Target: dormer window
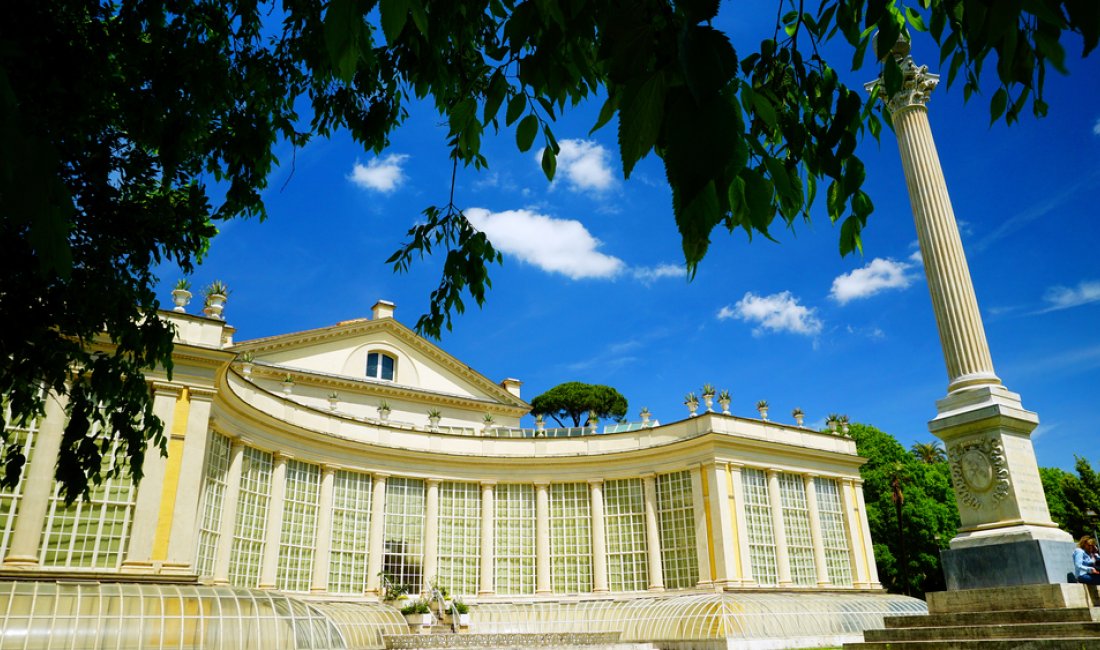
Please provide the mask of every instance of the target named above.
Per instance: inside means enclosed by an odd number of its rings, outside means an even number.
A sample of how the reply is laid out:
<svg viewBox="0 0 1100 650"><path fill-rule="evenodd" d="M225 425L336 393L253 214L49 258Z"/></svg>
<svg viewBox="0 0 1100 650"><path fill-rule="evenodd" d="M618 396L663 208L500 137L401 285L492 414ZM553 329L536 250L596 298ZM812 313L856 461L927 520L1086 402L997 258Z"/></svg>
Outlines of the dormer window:
<svg viewBox="0 0 1100 650"><path fill-rule="evenodd" d="M368 354L367 362L366 377L370 378L388 381L393 381L394 377L395 359L387 354L376 352L372 352Z"/></svg>

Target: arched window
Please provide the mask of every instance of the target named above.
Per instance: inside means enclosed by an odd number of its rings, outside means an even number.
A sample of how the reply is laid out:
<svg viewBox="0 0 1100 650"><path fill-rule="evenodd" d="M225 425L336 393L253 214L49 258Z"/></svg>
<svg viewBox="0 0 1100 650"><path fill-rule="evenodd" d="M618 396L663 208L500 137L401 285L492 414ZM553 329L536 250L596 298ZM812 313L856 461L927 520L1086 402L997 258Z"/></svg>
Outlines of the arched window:
<svg viewBox="0 0 1100 650"><path fill-rule="evenodd" d="M366 376L371 378L389 381L393 381L394 377L395 359L387 354L376 352L372 352L368 354Z"/></svg>

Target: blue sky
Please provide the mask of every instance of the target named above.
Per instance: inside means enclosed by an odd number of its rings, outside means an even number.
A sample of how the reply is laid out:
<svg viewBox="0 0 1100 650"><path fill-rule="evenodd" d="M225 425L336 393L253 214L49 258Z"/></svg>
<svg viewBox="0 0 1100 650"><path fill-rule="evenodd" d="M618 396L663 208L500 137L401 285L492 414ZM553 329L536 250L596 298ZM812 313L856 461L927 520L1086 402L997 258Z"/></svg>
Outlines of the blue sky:
<svg viewBox="0 0 1100 650"><path fill-rule="evenodd" d="M686 417L682 396L706 383L732 391L734 414L755 417L756 400L769 400L772 419L790 423L790 410L799 405L815 427L832 411L888 431L906 444L933 440L926 427L947 382L894 135L884 130L881 145L868 136L857 151L868 167L867 189L876 206L864 235L864 255L838 255L838 229L828 222L819 196L812 222L778 234L779 244L719 229L694 281L686 282L670 196L659 160L650 155L625 182L617 154L615 122L590 136L599 101L571 110L553 129L563 147L554 184L545 181L533 152L518 153L511 128L483 141L489 170L460 169L455 200L504 253L504 266L492 268L493 289L484 309L469 308L439 345L493 380L519 378L527 400L559 383L572 380L613 385L629 399L631 419L645 405L664 423ZM1097 188L1100 184L1100 56L1081 62L1079 42L1069 45L1071 76L1047 75L1049 118L989 127L988 93L964 105L960 86L935 91L929 116L964 242L997 373L1042 420L1033 438L1040 465L1072 468L1074 452L1100 465L1100 264L1097 260ZM442 263L441 255L416 264L410 273L396 276L385 262L424 207L447 202L451 167L446 153L444 122L429 105L411 105L409 118L380 157L364 151L344 134L279 154L282 163L265 195L270 219L224 223L203 266L191 278L197 288L218 277L233 288L225 313L240 340L318 327L366 315L379 297L396 302L398 319L411 326L425 310ZM717 23L745 54L772 33L772 11L756 15L721 15ZM854 87L876 76L871 66L849 73L850 49L838 41L823 52ZM914 57L937 72L937 50L927 35L916 35ZM161 268L161 301L167 307L178 270Z"/></svg>

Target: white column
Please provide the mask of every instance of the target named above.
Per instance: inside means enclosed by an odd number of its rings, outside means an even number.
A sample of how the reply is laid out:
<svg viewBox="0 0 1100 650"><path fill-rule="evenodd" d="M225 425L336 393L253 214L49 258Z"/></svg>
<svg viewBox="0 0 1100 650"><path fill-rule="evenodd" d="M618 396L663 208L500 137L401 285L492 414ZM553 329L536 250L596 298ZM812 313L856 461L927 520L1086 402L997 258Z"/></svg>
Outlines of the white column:
<svg viewBox="0 0 1100 650"><path fill-rule="evenodd" d="M814 560L816 569L816 581L819 586L829 585L830 579L826 560L816 491L815 476L807 473L804 477L804 484L806 493Z"/></svg>
<svg viewBox="0 0 1100 650"><path fill-rule="evenodd" d="M737 552L739 571L742 586L756 586L753 576L745 502L744 485L742 475L742 466L738 464L730 464L729 468L733 499L733 506L734 528L737 534Z"/></svg>
<svg viewBox="0 0 1100 650"><path fill-rule="evenodd" d="M482 509L481 534L480 581L479 596L485 596L494 595L494 517L495 511L494 482L481 482Z"/></svg>
<svg viewBox="0 0 1100 650"><path fill-rule="evenodd" d="M438 544L439 540L438 531L439 501L440 479L426 479L426 488L424 542L423 575L424 585L420 588L427 590L429 581L437 578L438 554Z"/></svg>
<svg viewBox="0 0 1100 650"><path fill-rule="evenodd" d="M318 506L318 517L314 560L311 579L311 593L327 593L330 568L330 562L335 468L329 465L322 465L322 471L320 491Z"/></svg>
<svg viewBox="0 0 1100 650"><path fill-rule="evenodd" d="M274 463L266 525L265 540L259 585L260 589L276 589L282 523L285 505L287 456L275 451L273 457Z"/></svg>
<svg viewBox="0 0 1100 650"><path fill-rule="evenodd" d="M701 464L688 469L691 479L694 527L698 573L697 587L705 588L712 586L712 577L707 514L708 486L705 481Z"/></svg>
<svg viewBox="0 0 1100 650"><path fill-rule="evenodd" d="M366 593L382 596L380 573L383 565L385 522L386 485L388 474L376 473L372 477L372 492L371 515L368 544L368 569Z"/></svg>
<svg viewBox="0 0 1100 650"><path fill-rule="evenodd" d="M739 586L740 576L737 570L735 556L736 550L736 539L734 534L732 513L734 506L729 489L729 475L724 464L710 462L703 466L709 486L709 502L712 532L711 539L715 563L713 579L715 586L722 588L729 586Z"/></svg>
<svg viewBox="0 0 1100 650"><path fill-rule="evenodd" d="M228 584L228 579L238 506L245 445L241 439L233 439L231 443L230 460L227 472L225 490L214 571L214 584Z"/></svg>
<svg viewBox="0 0 1100 650"><path fill-rule="evenodd" d="M769 486L769 497L776 550L779 587L788 587L793 584L791 576L789 556L782 513L782 502L777 470L767 469L767 475Z"/></svg>
<svg viewBox="0 0 1100 650"><path fill-rule="evenodd" d="M604 593L609 591L608 582L605 519L605 510L602 479L589 479L589 485L591 517L593 588L593 593Z"/></svg>
<svg viewBox="0 0 1100 650"><path fill-rule="evenodd" d="M63 434L67 421L66 412L67 396L47 392L45 396L45 408L44 417L40 422L29 465L24 466L24 485L18 512L4 565L8 567L33 567L39 564L39 549L50 498L54 489L55 467Z"/></svg>
<svg viewBox="0 0 1100 650"><path fill-rule="evenodd" d="M869 530L864 499L862 479L856 479L853 484L856 497L856 501L860 515L863 543L867 554L866 561L868 569L868 580L872 589L876 589L881 587L877 572L877 567L873 552L873 545Z"/></svg>
<svg viewBox="0 0 1100 650"><path fill-rule="evenodd" d="M153 570L153 549L161 503L161 499L165 476L166 457L161 455L160 449L150 442L143 464L143 478L137 488L131 533L126 560L122 563L122 571L133 571L144 572ZM163 422L165 439L170 438L176 402L182 391L182 386L153 381L154 403L154 414Z"/></svg>
<svg viewBox="0 0 1100 650"><path fill-rule="evenodd" d="M854 588L870 588L870 581L868 577L867 562L869 556L873 562L873 548L867 547L864 540L863 529L866 519L856 499L854 486L852 478L844 478L839 481L843 508L847 521L848 543L850 551Z"/></svg>
<svg viewBox="0 0 1100 650"><path fill-rule="evenodd" d="M204 472L205 455L207 451L212 403L215 391L198 388L189 388L190 405L173 511L168 548L167 564L174 566L179 570L187 570L194 564L200 522L198 510Z"/></svg>
<svg viewBox="0 0 1100 650"><path fill-rule="evenodd" d="M536 593L551 593L551 551L550 536L548 483L538 483L535 486L536 494Z"/></svg>
<svg viewBox="0 0 1100 650"><path fill-rule="evenodd" d="M664 586L661 552L660 531L658 517L656 483L656 474L648 474L643 477L648 557L649 591L664 591Z"/></svg>

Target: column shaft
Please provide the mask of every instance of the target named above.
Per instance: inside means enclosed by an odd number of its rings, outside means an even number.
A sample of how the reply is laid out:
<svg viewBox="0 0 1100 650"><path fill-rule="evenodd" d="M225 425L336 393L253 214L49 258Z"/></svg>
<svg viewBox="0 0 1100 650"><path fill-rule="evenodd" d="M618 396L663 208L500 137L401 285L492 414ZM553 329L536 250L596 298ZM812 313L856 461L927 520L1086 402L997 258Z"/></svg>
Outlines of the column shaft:
<svg viewBox="0 0 1100 650"><path fill-rule="evenodd" d="M335 469L330 466L323 466L318 507L318 518L314 560L311 579L311 593L327 593L330 568L332 526L332 514L334 491L334 481Z"/></svg>
<svg viewBox="0 0 1100 650"><path fill-rule="evenodd" d="M536 484L536 593L551 593L551 550L550 537L548 484Z"/></svg>
<svg viewBox="0 0 1100 650"><path fill-rule="evenodd" d="M755 586L749 543L744 487L742 475L742 469L740 465L731 464L729 467L731 490L733 497L733 505L734 529L737 535L736 546L738 573L741 579L741 586Z"/></svg>
<svg viewBox="0 0 1100 650"><path fill-rule="evenodd" d="M427 590L429 586L429 582L437 578L439 536L438 535L439 500L440 481L437 479L427 479L426 484L423 574L424 584L421 589Z"/></svg>
<svg viewBox="0 0 1100 650"><path fill-rule="evenodd" d="M167 517L170 522L170 533L167 542L167 565L171 565L181 572L189 572L195 560L195 551L200 523L198 508L204 474L204 465L208 442L211 410L214 392L206 389L189 388L190 402L185 437L182 443L182 454L175 473L170 471L166 474L165 487L172 490L171 505L162 501L161 518ZM173 465L171 455L169 461L169 471Z"/></svg>
<svg viewBox="0 0 1100 650"><path fill-rule="evenodd" d="M896 110L891 117L896 133L926 275L950 382L948 392L980 384L1001 384L995 373L971 278L944 177L928 121L927 110L922 104Z"/></svg>
<svg viewBox="0 0 1100 650"><path fill-rule="evenodd" d="M593 593L603 593L609 591L608 582L605 519L605 510L602 480L591 480L589 484L590 497L592 549Z"/></svg>
<svg viewBox="0 0 1100 650"><path fill-rule="evenodd" d="M664 586L661 547L657 503L656 476L651 474L643 477L648 555L649 591L664 591Z"/></svg>
<svg viewBox="0 0 1100 650"><path fill-rule="evenodd" d="M709 463L703 466L709 486L709 504L711 516L711 548L713 548L714 572L712 579L717 587L736 586L740 584L740 576L737 570L735 557L737 540L734 534L732 513L734 505L729 488L729 476L725 464Z"/></svg>
<svg viewBox="0 0 1100 650"><path fill-rule="evenodd" d="M827 585L830 581L825 555L824 547L816 489L815 477L811 475L805 475L804 480L810 524L810 529L813 547L813 553L816 571L816 579L819 586Z"/></svg>
<svg viewBox="0 0 1100 650"><path fill-rule="evenodd" d="M266 524L265 539L259 586L262 589L275 589L277 582L278 565L283 516L285 507L286 475L287 457L277 453L274 456L274 465Z"/></svg>
<svg viewBox="0 0 1100 650"><path fill-rule="evenodd" d="M863 522L865 518L857 503L854 486L852 479L842 479L840 483L842 502L847 521L848 542L852 567L853 585L858 588L869 588L870 580L868 576L867 561L869 549L865 545L863 533Z"/></svg>
<svg viewBox="0 0 1100 650"><path fill-rule="evenodd" d="M385 524L386 481L388 474L375 474L372 478L372 490L371 513L368 546L367 593L382 596L382 591L380 574L383 564Z"/></svg>
<svg viewBox="0 0 1100 650"><path fill-rule="evenodd" d="M137 489L131 533L126 560L122 563L122 570L144 572L153 570L153 553L167 461L157 448L150 443L143 464L143 477ZM176 402L181 393L181 387L156 382L153 386L154 394L154 413L163 423L165 437L170 437L173 427L173 418Z"/></svg>
<svg viewBox="0 0 1100 650"><path fill-rule="evenodd" d="M873 545L868 524L862 486L863 480L856 480L853 484L859 513L863 542L863 547L865 548L868 579L871 588L878 588L881 586L878 578L877 569L873 552Z"/></svg>
<svg viewBox="0 0 1100 650"><path fill-rule="evenodd" d="M480 581L479 595L491 595L495 592L494 583L494 520L495 508L494 483L481 483L482 502L481 513L481 534Z"/></svg>
<svg viewBox="0 0 1100 650"><path fill-rule="evenodd" d="M243 464L244 444L240 439L234 439L231 444L230 460L227 472L225 490L214 571L214 584L228 584L232 549L239 498Z"/></svg>
<svg viewBox="0 0 1100 650"><path fill-rule="evenodd" d="M773 531L776 547L777 566L779 586L784 587L792 585L791 571L782 511L782 502L777 470L767 470L767 476L769 484L769 498L771 509Z"/></svg>
<svg viewBox="0 0 1100 650"><path fill-rule="evenodd" d="M66 411L67 397L49 392L45 396L45 413L38 426L37 437L33 444L29 465L24 466L23 490L13 532L4 562L4 566L36 566L39 562L39 550L43 528L49 505L49 501L54 489L54 473L64 429L67 422Z"/></svg>
<svg viewBox="0 0 1100 650"><path fill-rule="evenodd" d="M703 469L700 464L688 470L691 478L694 527L698 573L697 587L708 587L712 585L712 568L714 560L710 543L710 523L708 509L708 505L710 485L703 473Z"/></svg>

